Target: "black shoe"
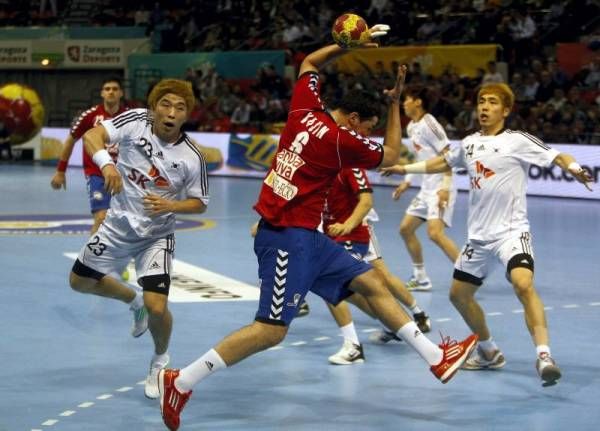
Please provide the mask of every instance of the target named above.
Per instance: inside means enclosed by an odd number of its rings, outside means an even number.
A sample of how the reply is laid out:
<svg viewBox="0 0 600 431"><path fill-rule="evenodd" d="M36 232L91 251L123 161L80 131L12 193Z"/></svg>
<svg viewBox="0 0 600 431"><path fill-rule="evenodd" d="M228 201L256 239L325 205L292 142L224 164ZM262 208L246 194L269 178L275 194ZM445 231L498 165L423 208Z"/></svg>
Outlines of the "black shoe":
<svg viewBox="0 0 600 431"><path fill-rule="evenodd" d="M309 314L310 310L308 303L305 301L303 301L299 307L298 312L296 317L303 317Z"/></svg>
<svg viewBox="0 0 600 431"><path fill-rule="evenodd" d="M431 324L429 316L423 311L422 312L413 314L413 318L419 329L422 333L426 333L430 331L431 329Z"/></svg>

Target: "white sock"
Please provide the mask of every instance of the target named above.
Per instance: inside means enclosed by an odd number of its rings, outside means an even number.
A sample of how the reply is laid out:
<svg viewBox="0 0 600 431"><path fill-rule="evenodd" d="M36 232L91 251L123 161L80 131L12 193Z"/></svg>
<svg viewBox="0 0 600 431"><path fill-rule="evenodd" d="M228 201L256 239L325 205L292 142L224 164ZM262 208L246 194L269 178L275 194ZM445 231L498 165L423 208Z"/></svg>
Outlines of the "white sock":
<svg viewBox="0 0 600 431"><path fill-rule="evenodd" d="M401 338L418 352L421 356L424 359L431 365L437 365L443 360L443 351L435 344L428 339L418 328L414 321L410 321L400 328L396 333L397 336Z"/></svg>
<svg viewBox="0 0 600 431"><path fill-rule="evenodd" d="M151 364L153 365L158 363L161 367L165 367L168 363L170 359L170 357L166 351L165 353L161 354L154 354L153 359L152 357Z"/></svg>
<svg viewBox="0 0 600 431"><path fill-rule="evenodd" d="M413 305L414 306L410 306L409 309L413 315L416 314L420 313L422 312L415 299L415 301Z"/></svg>
<svg viewBox="0 0 600 431"><path fill-rule="evenodd" d="M539 357L542 353L547 353L549 357L550 355L551 357L550 347L547 345L540 345L536 346L536 352Z"/></svg>
<svg viewBox="0 0 600 431"><path fill-rule="evenodd" d="M344 339L351 340L354 344L358 345L360 344L357 333L356 332L355 327L353 322L350 323L340 328L342 332Z"/></svg>
<svg viewBox="0 0 600 431"><path fill-rule="evenodd" d="M226 364L217 352L213 348L197 360L181 370L179 375L175 382L175 387L181 392L186 392L190 390L200 381L206 377L219 370L228 366Z"/></svg>
<svg viewBox="0 0 600 431"><path fill-rule="evenodd" d="M427 279L427 276L425 268L424 263L413 263L413 275L417 280L418 281L423 281Z"/></svg>
<svg viewBox="0 0 600 431"><path fill-rule="evenodd" d="M498 347L492 337L491 337L487 340L479 341L479 346L487 353L491 353L497 350L499 350Z"/></svg>
<svg viewBox="0 0 600 431"><path fill-rule="evenodd" d="M136 295L134 299L129 303L131 311L132 310L138 310L142 307L144 306L143 293L139 291L136 291Z"/></svg>

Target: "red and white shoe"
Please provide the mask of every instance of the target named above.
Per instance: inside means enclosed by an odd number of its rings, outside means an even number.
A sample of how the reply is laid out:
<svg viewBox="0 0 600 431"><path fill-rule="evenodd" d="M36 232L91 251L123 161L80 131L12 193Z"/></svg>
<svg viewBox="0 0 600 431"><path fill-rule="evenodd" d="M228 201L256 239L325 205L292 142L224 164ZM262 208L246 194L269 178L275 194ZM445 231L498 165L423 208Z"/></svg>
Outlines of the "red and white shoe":
<svg viewBox="0 0 600 431"><path fill-rule="evenodd" d="M163 421L170 431L175 431L179 428L180 422L180 414L192 394L191 390L185 393L180 392L175 386L175 380L179 375L179 369L161 369L158 374L158 385L160 397L160 405Z"/></svg>
<svg viewBox="0 0 600 431"><path fill-rule="evenodd" d="M430 367L431 372L444 384L450 380L469 356L475 347L478 340L478 335L472 334L464 340L460 342L451 339L442 335L442 342L439 346L443 351L443 356L442 361L438 364Z"/></svg>

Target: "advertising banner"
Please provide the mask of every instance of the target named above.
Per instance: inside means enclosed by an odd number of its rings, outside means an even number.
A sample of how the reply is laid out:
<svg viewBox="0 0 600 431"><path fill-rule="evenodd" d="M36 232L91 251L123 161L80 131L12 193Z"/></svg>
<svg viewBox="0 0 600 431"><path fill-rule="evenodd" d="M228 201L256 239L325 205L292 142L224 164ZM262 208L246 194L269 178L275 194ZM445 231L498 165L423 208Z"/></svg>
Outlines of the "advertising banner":
<svg viewBox="0 0 600 431"><path fill-rule="evenodd" d="M423 72L437 76L441 74L448 68L461 76L476 77L478 68L485 68L488 61L496 60L496 45L454 45L450 46L432 45L422 46L386 47L375 49L361 49L353 50L346 55L335 61L340 72L355 73L371 72L376 70L376 63L381 60L386 71L391 72L393 62L404 64L420 63Z"/></svg>
<svg viewBox="0 0 600 431"><path fill-rule="evenodd" d="M31 41L12 40L4 41L0 41L0 69L15 68L27 68L31 66L32 60L32 46Z"/></svg>
<svg viewBox="0 0 600 431"><path fill-rule="evenodd" d="M188 135L203 148L210 174L215 175L264 178L276 151L278 139L278 135L241 135L222 133L198 133L192 132ZM542 168L532 165L529 170L528 194L533 195L591 199L600 200L600 147L591 145L551 144L552 148L573 155L581 165L590 171L594 180L592 184L593 192L589 192L586 188L556 166ZM41 141L45 143L44 154L58 154L49 148L50 144L59 147L66 137L69 129L64 128L43 128ZM374 171L369 171L369 179L375 185L398 185L402 180L400 176L384 177ZM82 166L82 154L81 141L77 141L68 166ZM459 190L469 190L470 184L469 177L464 173L456 172L454 180ZM451 141L452 146L460 141ZM382 142L381 138L375 140Z"/></svg>
<svg viewBox="0 0 600 431"><path fill-rule="evenodd" d="M69 40L64 43L64 67L75 68L121 68L125 66L125 55L122 41L118 40L105 40Z"/></svg>

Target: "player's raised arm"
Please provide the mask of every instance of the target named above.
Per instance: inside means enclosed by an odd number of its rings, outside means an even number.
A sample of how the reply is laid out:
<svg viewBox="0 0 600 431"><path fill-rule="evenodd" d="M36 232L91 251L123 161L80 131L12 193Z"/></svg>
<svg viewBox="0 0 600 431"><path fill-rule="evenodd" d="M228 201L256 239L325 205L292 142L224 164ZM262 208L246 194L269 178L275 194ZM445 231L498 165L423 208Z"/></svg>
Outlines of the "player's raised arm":
<svg viewBox="0 0 600 431"><path fill-rule="evenodd" d="M381 166L390 166L397 162L402 150L402 142L401 138L402 132L400 117L400 99L404 86L407 69L406 65L401 65L398 69L395 84L393 88L384 90L384 94L388 97L389 101L386 129L384 140L384 155L382 161Z"/></svg>
<svg viewBox="0 0 600 431"><path fill-rule="evenodd" d="M579 165L573 156L567 153L561 153L554 159L553 163L560 167L564 171L569 172L576 180L584 185L588 190L592 191L591 184L593 179L590 173Z"/></svg>
<svg viewBox="0 0 600 431"><path fill-rule="evenodd" d="M85 151L92 157L95 164L100 168L105 179L105 189L112 194L116 194L122 192L122 179L116 168L111 156L105 148L106 145L110 140L108 133L103 125L98 125L85 133L82 138Z"/></svg>

